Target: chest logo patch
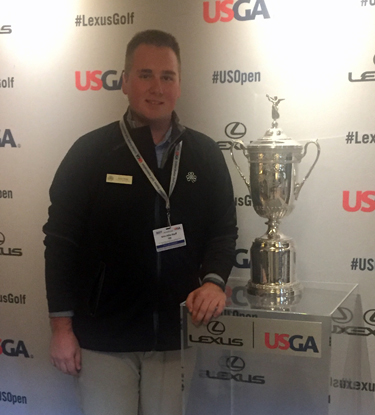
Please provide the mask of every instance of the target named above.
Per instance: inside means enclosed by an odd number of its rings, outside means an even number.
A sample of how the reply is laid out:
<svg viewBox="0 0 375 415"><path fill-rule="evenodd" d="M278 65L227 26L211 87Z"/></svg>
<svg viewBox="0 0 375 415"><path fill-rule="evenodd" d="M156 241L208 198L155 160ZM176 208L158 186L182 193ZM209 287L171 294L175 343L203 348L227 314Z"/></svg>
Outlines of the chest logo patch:
<svg viewBox="0 0 375 415"><path fill-rule="evenodd" d="M197 176L193 173L195 172L189 172L186 176L187 181L194 183L197 181Z"/></svg>

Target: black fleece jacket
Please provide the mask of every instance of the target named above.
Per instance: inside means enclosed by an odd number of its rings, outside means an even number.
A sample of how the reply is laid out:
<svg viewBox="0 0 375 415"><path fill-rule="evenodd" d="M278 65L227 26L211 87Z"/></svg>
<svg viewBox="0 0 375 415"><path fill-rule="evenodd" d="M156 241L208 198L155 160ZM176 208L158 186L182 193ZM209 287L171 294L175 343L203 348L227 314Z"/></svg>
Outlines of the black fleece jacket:
<svg viewBox="0 0 375 415"><path fill-rule="evenodd" d="M201 279L209 273L216 273L226 282L232 267L237 233L233 192L230 178L224 158L215 142L201 133L175 125L172 131L173 145L164 167L158 169L152 136L149 127L129 129L133 142L168 194L174 144L183 140L179 171L176 185L171 198L171 224L183 224L187 245L179 248L157 253L153 237L153 230L167 225L165 202L156 192L129 150L122 136L118 121L82 136L72 147L57 170L50 191L51 204L48 221L43 229L45 233L46 283L49 312L74 311L73 328L81 347L93 350L119 352L159 350L174 350L180 348L179 304L184 301L190 292L199 287ZM120 184L107 181L107 174L132 176L132 184Z"/></svg>

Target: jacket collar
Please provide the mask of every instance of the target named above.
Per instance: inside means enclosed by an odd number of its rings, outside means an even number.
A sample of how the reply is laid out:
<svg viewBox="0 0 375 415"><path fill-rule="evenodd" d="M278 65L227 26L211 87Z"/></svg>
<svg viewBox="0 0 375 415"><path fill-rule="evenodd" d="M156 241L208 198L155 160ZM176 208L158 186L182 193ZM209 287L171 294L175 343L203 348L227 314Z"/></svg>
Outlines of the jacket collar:
<svg viewBox="0 0 375 415"><path fill-rule="evenodd" d="M173 111L172 114L172 127L171 142L174 143L179 136L184 132L186 128L180 123L180 119L175 111ZM136 122L133 117L131 111L130 107L129 107L124 115L124 119L129 130L135 130L146 127L149 129L149 127L145 126L137 126Z"/></svg>
<svg viewBox="0 0 375 415"><path fill-rule="evenodd" d="M142 126L138 127L132 117L130 108L129 107L123 117L131 137L142 156L153 171L157 168L157 163L155 151L155 146L149 126ZM186 128L181 123L175 111L172 112L172 130L170 140L170 145L165 155L167 158L169 156L178 142L182 140L182 135Z"/></svg>

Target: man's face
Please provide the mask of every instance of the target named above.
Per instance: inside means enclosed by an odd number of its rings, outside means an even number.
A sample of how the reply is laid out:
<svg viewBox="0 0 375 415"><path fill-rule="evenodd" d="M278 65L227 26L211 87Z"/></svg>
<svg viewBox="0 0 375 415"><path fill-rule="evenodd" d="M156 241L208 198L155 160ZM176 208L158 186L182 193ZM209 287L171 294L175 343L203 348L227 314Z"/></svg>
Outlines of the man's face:
<svg viewBox="0 0 375 415"><path fill-rule="evenodd" d="M128 96L130 108L134 117L143 124L165 123L169 123L171 118L171 114L174 109L181 92L180 87L180 80L178 60L173 50L167 47L158 47L151 45L141 44L134 52L131 68L129 73L123 75L122 91Z"/></svg>

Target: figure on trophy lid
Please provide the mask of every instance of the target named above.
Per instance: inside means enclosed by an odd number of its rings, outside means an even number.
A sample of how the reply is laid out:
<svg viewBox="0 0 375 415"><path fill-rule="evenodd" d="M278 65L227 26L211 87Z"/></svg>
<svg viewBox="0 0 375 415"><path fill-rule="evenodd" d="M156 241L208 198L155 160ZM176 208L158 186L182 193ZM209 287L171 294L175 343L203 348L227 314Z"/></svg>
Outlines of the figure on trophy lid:
<svg viewBox="0 0 375 415"><path fill-rule="evenodd" d="M271 98L268 94L266 95L268 99L272 104L272 117L275 122L280 116L278 108L279 103L286 99L280 99L276 96L272 97Z"/></svg>

